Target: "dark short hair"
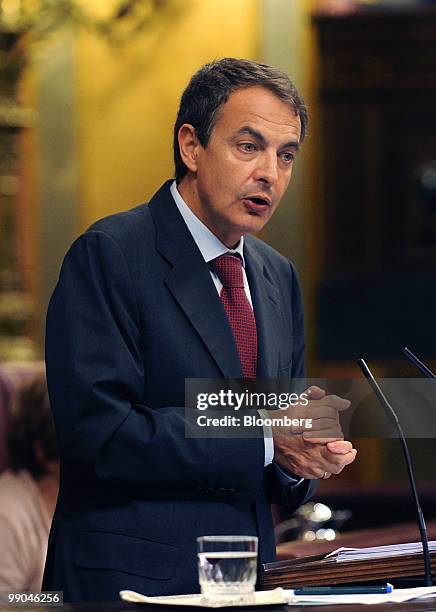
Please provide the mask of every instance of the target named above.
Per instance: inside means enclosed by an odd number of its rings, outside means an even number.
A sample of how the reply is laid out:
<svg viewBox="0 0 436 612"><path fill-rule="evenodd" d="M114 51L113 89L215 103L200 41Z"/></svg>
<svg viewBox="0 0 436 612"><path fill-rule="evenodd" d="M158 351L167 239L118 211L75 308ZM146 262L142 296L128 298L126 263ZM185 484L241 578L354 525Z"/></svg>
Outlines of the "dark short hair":
<svg viewBox="0 0 436 612"><path fill-rule="evenodd" d="M49 400L45 373L41 371L19 389L9 420L7 440L10 457L10 468L16 472L25 468L37 480L46 473L44 465L38 458L35 445L39 444L43 455L47 461L55 461L59 458L56 435Z"/></svg>
<svg viewBox="0 0 436 612"><path fill-rule="evenodd" d="M231 93L237 90L254 86L261 86L269 90L280 99L290 104L301 120L301 142L304 138L308 120L307 110L304 101L293 84L285 73L275 67L245 59L226 58L206 64L198 70L192 77L182 96L178 113L174 127L174 138L173 142L175 170L176 179L178 183L187 174L187 169L180 155L178 136L179 129L185 123L191 124L195 129L199 140L203 148L207 145L214 126L218 118L218 112L222 105L226 103Z"/></svg>

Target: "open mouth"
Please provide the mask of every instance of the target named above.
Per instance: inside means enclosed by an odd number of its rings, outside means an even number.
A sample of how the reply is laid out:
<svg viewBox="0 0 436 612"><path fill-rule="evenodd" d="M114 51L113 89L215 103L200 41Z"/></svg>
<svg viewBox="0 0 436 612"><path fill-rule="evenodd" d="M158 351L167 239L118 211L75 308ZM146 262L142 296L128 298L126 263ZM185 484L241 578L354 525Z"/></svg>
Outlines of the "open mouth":
<svg viewBox="0 0 436 612"><path fill-rule="evenodd" d="M243 200L249 207L254 209L261 210L268 208L270 205L270 201L266 198L261 197L263 196L252 196L248 197L243 199Z"/></svg>
<svg viewBox="0 0 436 612"><path fill-rule="evenodd" d="M248 199L256 204L263 205L269 205L269 202L261 197L250 197L252 198L248 198Z"/></svg>
<svg viewBox="0 0 436 612"><path fill-rule="evenodd" d="M251 215L258 216L263 215L269 210L271 203L268 199L261 196L250 196L242 200L248 213Z"/></svg>

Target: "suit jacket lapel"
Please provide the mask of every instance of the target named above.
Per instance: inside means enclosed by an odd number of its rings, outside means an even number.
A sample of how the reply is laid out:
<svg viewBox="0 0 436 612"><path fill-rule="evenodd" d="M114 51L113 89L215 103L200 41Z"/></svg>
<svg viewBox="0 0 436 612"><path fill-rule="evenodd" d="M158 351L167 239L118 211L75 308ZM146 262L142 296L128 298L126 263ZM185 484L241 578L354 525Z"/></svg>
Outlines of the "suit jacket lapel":
<svg viewBox="0 0 436 612"><path fill-rule="evenodd" d="M149 205L155 224L157 236L157 250L173 265L165 281L172 294L203 341L225 378L242 378L242 370L234 339L226 314L211 277L209 269L179 212L169 191L171 182L167 182L154 196Z"/></svg>
<svg viewBox="0 0 436 612"><path fill-rule="evenodd" d="M244 254L246 262L246 271L254 308L258 337L258 363L257 374L258 378L276 378L279 362L279 352L282 322L282 317L280 311L279 291L271 282L263 260L248 238L244 246Z"/></svg>

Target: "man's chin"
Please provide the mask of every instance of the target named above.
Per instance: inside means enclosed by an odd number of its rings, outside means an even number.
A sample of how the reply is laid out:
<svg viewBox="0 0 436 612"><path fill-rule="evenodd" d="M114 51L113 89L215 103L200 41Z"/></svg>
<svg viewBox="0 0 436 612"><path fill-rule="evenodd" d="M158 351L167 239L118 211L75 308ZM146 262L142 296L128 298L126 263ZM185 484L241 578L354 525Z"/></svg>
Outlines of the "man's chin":
<svg viewBox="0 0 436 612"><path fill-rule="evenodd" d="M232 245L236 245L239 241L241 237L242 236L253 235L257 234L262 231L262 230L265 226L265 224L257 224L255 225L247 225L242 228L242 226L240 229L238 233L238 238L231 241ZM227 242L224 243L227 244Z"/></svg>
<svg viewBox="0 0 436 612"><path fill-rule="evenodd" d="M269 220L270 216L269 214L265 214L253 213L249 212L244 215L244 219L241 225L245 227L244 233L255 233L261 231Z"/></svg>
<svg viewBox="0 0 436 612"><path fill-rule="evenodd" d="M237 219L233 218L230 223L227 224L227 230L224 235L215 234L228 246L237 244L239 241L241 236L260 232L265 226L269 219L269 215L266 219L263 215L253 215L246 213Z"/></svg>

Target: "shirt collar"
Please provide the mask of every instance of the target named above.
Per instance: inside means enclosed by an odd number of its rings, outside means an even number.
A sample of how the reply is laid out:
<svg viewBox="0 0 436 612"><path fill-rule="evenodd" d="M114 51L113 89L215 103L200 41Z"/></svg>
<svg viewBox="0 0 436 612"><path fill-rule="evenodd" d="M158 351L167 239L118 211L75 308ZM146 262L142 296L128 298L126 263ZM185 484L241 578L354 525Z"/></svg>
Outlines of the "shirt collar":
<svg viewBox="0 0 436 612"><path fill-rule="evenodd" d="M245 266L245 262L243 253L244 241L243 235L235 249L230 249L220 241L202 221L196 216L183 199L177 188L176 181L171 184L170 190L176 205L186 224L204 259L207 263L225 253L238 253L242 259L243 266Z"/></svg>

